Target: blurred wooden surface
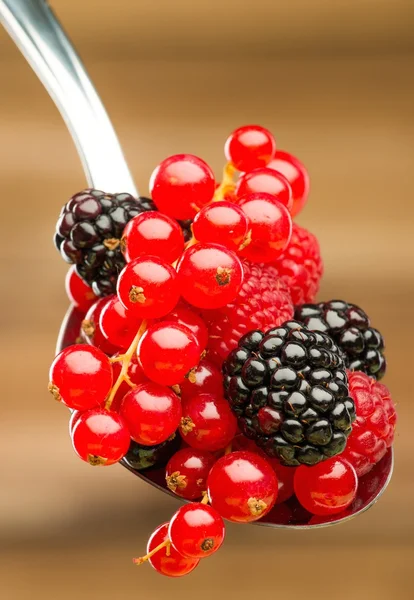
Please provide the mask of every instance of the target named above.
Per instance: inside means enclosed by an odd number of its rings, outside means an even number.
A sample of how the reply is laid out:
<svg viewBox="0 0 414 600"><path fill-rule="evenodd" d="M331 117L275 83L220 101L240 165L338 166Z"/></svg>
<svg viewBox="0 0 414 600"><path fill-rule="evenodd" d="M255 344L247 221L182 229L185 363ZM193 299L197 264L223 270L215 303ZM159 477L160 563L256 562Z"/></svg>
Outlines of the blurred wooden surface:
<svg viewBox="0 0 414 600"><path fill-rule="evenodd" d="M370 600L413 598L412 569L414 554L412 427L414 416L411 379L414 327L412 317L414 246L413 242L414 102L413 59L411 55L325 58L306 57L219 60L165 59L138 60L139 51L109 57L110 35L87 41L87 23L100 4L99 32L108 29L114 3L82 2L55 2L84 47L89 70L111 114L142 193L146 193L149 175L159 160L174 152L192 152L206 158L218 175L223 162L222 144L230 129L247 122L261 122L274 131L281 146L300 156L309 168L313 185L310 203L299 221L319 236L327 268L320 298L343 297L363 306L386 337L389 371L386 380L399 406L396 472L388 492L370 512L344 526L312 532L281 532L255 527L229 526L225 547L188 578L175 582L157 577L150 568L133 569L130 558L142 552L151 529L169 518L177 503L152 490L121 468L92 469L73 456L67 433L68 412L51 401L46 389L48 368L53 355L57 331L67 304L62 284L66 268L50 242L60 205L85 184L78 159L62 120L38 81L6 37L0 32L2 92L0 96L1 265L2 281L0 324L2 396L0 426L0 597L5 600L110 600L125 600L138 595L147 598L226 598L233 594L242 600L266 593L276 597L317 599L327 592L336 600L348 598ZM362 23L366 23L375 7L381 17L373 26L385 30L389 2L360 2ZM118 2L119 11L144 11L155 21L159 15L151 2L134 3ZM409 11L412 3L395 0L394 5ZM105 61L95 57L102 41ZM77 28L76 19L82 8L84 17ZM162 4L167 7L188 5L183 2ZM346 2L337 3L350 17ZM409 21L399 20L400 34ZM119 43L126 50L130 35ZM325 2L314 2L321 12ZM137 35L147 35L137 24ZM133 26L122 21L126 32Z"/></svg>

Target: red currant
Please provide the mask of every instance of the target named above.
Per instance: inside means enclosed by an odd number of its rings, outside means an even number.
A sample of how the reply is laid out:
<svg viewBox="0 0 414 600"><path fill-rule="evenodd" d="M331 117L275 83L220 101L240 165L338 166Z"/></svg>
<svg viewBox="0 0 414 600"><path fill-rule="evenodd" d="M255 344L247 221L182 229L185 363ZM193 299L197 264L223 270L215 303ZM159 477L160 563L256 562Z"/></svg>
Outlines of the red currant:
<svg viewBox="0 0 414 600"><path fill-rule="evenodd" d="M82 322L80 334L83 341L102 350L105 354L110 355L114 354L119 349L108 341L102 333L99 322L101 313L109 301L109 298L105 297L97 300L86 313L85 318Z"/></svg>
<svg viewBox="0 0 414 600"><path fill-rule="evenodd" d="M188 154L173 155L161 162L151 175L150 184L150 190L152 198L160 212L177 219L192 219L199 208L210 202L213 197L215 189L215 179L212 170L201 158Z"/></svg>
<svg viewBox="0 0 414 600"><path fill-rule="evenodd" d="M157 551L154 555L149 558L149 562L156 571L164 575L171 577L179 577L187 574L194 570L199 563L199 559L185 557L177 552L173 546L168 549L164 547ZM147 552L149 553L155 549L161 544L169 541L168 532L169 523L164 523L155 530L148 541Z"/></svg>
<svg viewBox="0 0 414 600"><path fill-rule="evenodd" d="M310 467L302 465L296 469L294 480L294 486L296 497L304 508L313 514L322 516L340 513L350 505L356 496L358 480L355 470L350 463L340 457L335 457Z"/></svg>
<svg viewBox="0 0 414 600"><path fill-rule="evenodd" d="M148 211L138 215L128 222L123 232L121 243L123 253L127 262L144 255L150 255L159 257L168 263L171 263L178 259L184 248L184 239L182 231L177 221L157 211Z"/></svg>
<svg viewBox="0 0 414 600"><path fill-rule="evenodd" d="M164 317L164 321L170 321L178 323L183 326L187 327L196 337L202 351L206 348L208 341L208 329L203 319L199 315L189 308L185 306L177 306L174 310Z"/></svg>
<svg viewBox="0 0 414 600"><path fill-rule="evenodd" d="M166 482L169 489L177 495L188 500L194 500L200 498L207 488L207 477L215 461L214 455L207 451L190 448L183 448L171 457L166 467Z"/></svg>
<svg viewBox="0 0 414 600"><path fill-rule="evenodd" d="M216 510L210 506L200 503L192 503L181 507L172 518L169 525L168 534L172 545L181 555L191 558L202 558L210 556L220 548L224 540L225 534L225 526L222 518Z"/></svg>
<svg viewBox="0 0 414 600"><path fill-rule="evenodd" d="M121 416L117 413L102 408L98 408L83 412L77 421L71 433L73 447L76 453L85 461L94 466L99 465L104 466L108 466L117 462L123 458L129 449L130 441L130 435L127 427Z"/></svg>
<svg viewBox="0 0 414 600"><path fill-rule="evenodd" d="M138 358L135 354L131 360L128 367L128 372L127 374L132 384L136 386L149 380L145 375L139 362ZM115 395L111 405L111 410L118 412L120 407L121 402L124 396L131 390L131 386L127 382L123 381L119 387ZM113 377L114 382L117 380L122 368L122 361L117 361L112 363ZM121 353L117 353L111 358L117 358Z"/></svg>
<svg viewBox="0 0 414 600"><path fill-rule="evenodd" d="M268 168L273 169L284 175L289 182L292 188L293 204L291 211L292 217L296 216L303 208L306 203L308 197L310 184L309 183L309 176L307 171L303 164L294 156L287 152L283 151L277 151L273 160L268 164Z"/></svg>
<svg viewBox="0 0 414 600"><path fill-rule="evenodd" d="M201 308L220 308L233 301L236 297L243 281L243 269L240 261L234 253L223 246L213 244L199 243L187 249L183 254L177 266L178 279L182 296L192 305Z"/></svg>
<svg viewBox="0 0 414 600"><path fill-rule="evenodd" d="M217 510L222 517L235 522L250 522L260 519L270 511L276 502L278 487L277 478L270 464L263 458L257 454L245 451L237 451L224 456L218 460L212 468L208 477L208 492L211 505Z"/></svg>
<svg viewBox="0 0 414 600"><path fill-rule="evenodd" d="M236 419L231 410L228 403L220 396L202 393L192 397L183 403L183 414L180 426L180 432L185 442L193 448L211 451L215 451L223 449L230 443L236 434L237 424Z"/></svg>
<svg viewBox="0 0 414 600"><path fill-rule="evenodd" d="M126 265L119 275L117 286L118 296L125 308L142 319L163 317L175 307L179 298L179 291L177 275L173 267L159 258L151 256L144 256L135 259Z"/></svg>
<svg viewBox="0 0 414 600"><path fill-rule="evenodd" d="M252 262L262 262L267 263L273 261L281 255L289 243L292 233L292 219L286 207L269 194L261 193L247 195L241 200L240 205L250 221L251 237L251 242L240 252L243 256Z"/></svg>
<svg viewBox="0 0 414 600"><path fill-rule="evenodd" d="M292 467L288 467L283 465L276 459L268 459L276 474L278 482L278 493L276 503L277 504L284 502L290 498L294 493L294 477L296 469Z"/></svg>
<svg viewBox="0 0 414 600"><path fill-rule="evenodd" d="M113 380L112 368L108 358L100 349L84 344L79 344L68 347L56 356L51 366L49 374L50 381L49 389L55 398L71 408L79 410L86 410L103 404L111 389Z"/></svg>
<svg viewBox="0 0 414 600"><path fill-rule="evenodd" d="M126 350L132 342L143 320L127 311L116 295L110 297L108 301L105 305L100 314L99 323L100 328L104 336L108 339L110 343L122 349Z"/></svg>
<svg viewBox="0 0 414 600"><path fill-rule="evenodd" d="M293 198L291 186L286 178L281 173L269 168L261 168L242 175L239 180L236 187L236 195L240 198L252 193L267 193L273 196L291 212L293 205Z"/></svg>
<svg viewBox="0 0 414 600"><path fill-rule="evenodd" d="M230 202L223 201L221 202L216 202L203 208L196 216L193 222L193 233L196 239L200 242L210 242L223 245L235 252L246 237L248 230L248 221L246 216L242 210L236 205Z"/></svg>
<svg viewBox="0 0 414 600"><path fill-rule="evenodd" d="M97 301L97 298L90 286L87 285L76 272L76 267L74 264L67 273L65 281L65 286L68 297L72 304L82 312L86 313L91 306Z"/></svg>
<svg viewBox="0 0 414 600"><path fill-rule="evenodd" d="M182 414L181 403L178 397L171 389L153 382L147 382L141 384L127 393L123 399L120 408L120 414L124 419L132 438L138 443L147 446L157 445L168 439L178 428Z"/></svg>
<svg viewBox="0 0 414 600"><path fill-rule="evenodd" d="M216 395L223 395L223 379L222 374L218 367L213 363L206 359L202 359L197 367L193 372L193 377L191 379L186 379L180 384L181 394L181 398L183 402L200 393L206 393Z"/></svg>
<svg viewBox="0 0 414 600"><path fill-rule="evenodd" d="M197 365L200 359L201 349L196 337L188 328L178 323L170 321L158 323L150 327L141 338L138 348L138 355L145 375L154 382L169 386L179 384Z"/></svg>
<svg viewBox="0 0 414 600"><path fill-rule="evenodd" d="M274 156L276 151L276 143L272 134L266 129L260 126L250 125L238 128L230 135L225 144L225 155L228 161L232 163L238 170L246 172L266 166Z"/></svg>

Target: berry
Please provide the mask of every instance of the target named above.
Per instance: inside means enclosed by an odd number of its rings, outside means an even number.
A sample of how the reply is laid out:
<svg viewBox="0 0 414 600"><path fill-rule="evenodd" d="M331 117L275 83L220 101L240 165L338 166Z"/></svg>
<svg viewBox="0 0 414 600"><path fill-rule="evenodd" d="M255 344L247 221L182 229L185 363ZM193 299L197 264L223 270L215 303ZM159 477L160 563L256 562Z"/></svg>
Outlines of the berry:
<svg viewBox="0 0 414 600"><path fill-rule="evenodd" d="M237 256L230 250L217 244L198 243L187 249L183 254L177 266L178 280L182 297L191 305L201 308L220 308L235 300L243 280L243 271L241 263Z"/></svg>
<svg viewBox="0 0 414 600"><path fill-rule="evenodd" d="M209 242L223 245L236 252L248 233L248 221L246 216L242 210L236 205L230 202L223 201L221 202L216 202L203 208L196 216L193 223L193 232L196 239L200 242Z"/></svg>
<svg viewBox="0 0 414 600"><path fill-rule="evenodd" d="M295 318L305 324L310 330L324 332L331 336L344 354L346 367L353 371L361 371L379 380L386 372L386 360L383 354L384 346L383 338L379 331L371 327L369 318L365 312L357 306L341 300L333 300L329 302L316 304L306 304L296 307Z"/></svg>
<svg viewBox="0 0 414 600"><path fill-rule="evenodd" d="M194 371L192 379L186 379L180 384L181 398L183 402L200 393L205 393L222 396L223 392L223 379L222 374L218 367L213 363L206 359L202 359Z"/></svg>
<svg viewBox="0 0 414 600"><path fill-rule="evenodd" d="M208 330L202 318L189 307L184 305L178 306L171 312L162 319L165 321L170 321L175 322L189 329L196 337L202 351L206 348L208 341Z"/></svg>
<svg viewBox="0 0 414 600"><path fill-rule="evenodd" d="M69 432L71 436L71 434L78 420L82 414L82 411L78 410L73 410L70 417L69 424Z"/></svg>
<svg viewBox="0 0 414 600"><path fill-rule="evenodd" d="M242 198L248 194L257 193L263 193L272 195L282 204L286 207L289 212L292 210L293 204L292 190L290 185L286 178L280 173L272 169L266 168L261 168L243 174L238 181L235 192L238 198Z"/></svg>
<svg viewBox="0 0 414 600"><path fill-rule="evenodd" d="M284 502L290 498L294 493L294 477L296 469L291 467L284 466L276 459L269 459L269 462L274 470L276 474L278 482L278 493L276 503L277 504Z"/></svg>
<svg viewBox="0 0 414 600"><path fill-rule="evenodd" d="M213 197L215 189L215 182L214 175L209 166L201 159L190 154L178 154L170 157L161 162L151 175L150 186L152 197L158 209L163 213L177 219L192 219L199 208L210 202Z"/></svg>
<svg viewBox="0 0 414 600"><path fill-rule="evenodd" d="M292 232L292 219L286 207L269 194L260 193L246 195L240 202L240 206L248 218L250 226L251 240L241 251L241 255L253 262L271 262L280 256L287 246L290 240Z"/></svg>
<svg viewBox="0 0 414 600"><path fill-rule="evenodd" d="M104 403L112 387L113 377L111 365L108 358L101 350L85 344L78 344L65 348L54 360L49 371L49 390L56 400L60 401L70 408L80 410L84 410L99 406Z"/></svg>
<svg viewBox="0 0 414 600"><path fill-rule="evenodd" d="M120 239L124 228L131 219L142 212L155 209L153 203L147 198L135 198L129 194L108 194L98 190L88 189L74 195L64 207L56 227L55 243L62 256L67 262L76 264L77 274L89 285L97 296L103 296L115 293L117 276L125 264L120 248Z"/></svg>
<svg viewBox="0 0 414 600"><path fill-rule="evenodd" d="M225 529L223 519L215 509L210 506L200 503L192 503L181 507L172 518L169 525L168 534L172 545L181 555L191 558L202 558L210 556L220 548L224 540L225 534Z"/></svg>
<svg viewBox="0 0 414 600"><path fill-rule="evenodd" d="M130 361L127 374L132 384L136 386L148 381L148 379L144 373L136 355L134 355ZM123 397L131 390L131 386L124 380L119 387L115 395L111 405L111 409L118 412ZM112 362L113 381L116 382L120 374L122 367L122 361ZM120 353L118 352L111 357L114 359L119 357Z"/></svg>
<svg viewBox="0 0 414 600"><path fill-rule="evenodd" d="M152 446L147 446L139 444L132 440L128 451L123 460L123 463L129 468L135 471L143 471L150 468L159 468L164 467L172 455L177 451L180 446L181 441L180 436L175 435L160 444Z"/></svg>
<svg viewBox="0 0 414 600"><path fill-rule="evenodd" d="M81 325L80 336L83 342L98 348L108 355L112 355L117 351L117 347L109 342L104 336L99 323L101 313L107 304L109 299L105 297L98 300L91 307L86 314L84 319Z"/></svg>
<svg viewBox="0 0 414 600"><path fill-rule="evenodd" d="M311 467L301 466L296 469L294 480L294 486L296 497L304 508L313 514L321 516L339 513L346 509L355 498L358 486L358 479L354 468L345 460L341 457L336 457Z"/></svg>
<svg viewBox="0 0 414 600"><path fill-rule="evenodd" d="M133 440L140 444L151 446L159 444L168 439L178 428L182 414L181 403L177 395L167 387L151 382L141 384L126 394L123 399L120 408L120 413L126 424Z"/></svg>
<svg viewBox="0 0 414 600"><path fill-rule="evenodd" d="M213 451L224 449L232 440L236 433L237 425L236 420L224 398L210 394L203 393L192 397L183 404L183 412L180 427L180 433L187 444L193 448L204 450Z"/></svg>
<svg viewBox="0 0 414 600"><path fill-rule="evenodd" d="M204 450L199 450L191 448L185 448L180 450L170 458L166 468L166 482L169 490L179 496L188 500L194 500L200 498L207 489L207 477L215 461L214 455Z"/></svg>
<svg viewBox="0 0 414 600"><path fill-rule="evenodd" d="M225 155L227 160L232 163L234 167L240 171L248 172L258 168L265 167L272 159L275 155L276 149L276 143L272 134L266 129L260 126L251 125L241 127L232 132L225 144Z"/></svg>
<svg viewBox="0 0 414 600"><path fill-rule="evenodd" d="M244 451L237 451L224 456L218 460L212 468L208 477L208 493L211 504L223 518L236 522L249 522L257 520L266 515L274 505L277 497L278 484L276 476L272 468L266 460L257 454Z"/></svg>
<svg viewBox="0 0 414 600"><path fill-rule="evenodd" d="M116 295L110 297L100 313L99 322L100 329L109 342L119 348L126 350L132 342L143 320L128 312L121 303Z"/></svg>
<svg viewBox="0 0 414 600"><path fill-rule="evenodd" d="M186 575L195 569L199 562L199 559L186 557L177 552L172 545L167 552L167 547L162 548L149 558L149 562L154 569L161 574L171 577L178 577ZM164 523L155 530L148 541L147 552L149 553L165 542L169 541L168 532L169 523Z"/></svg>
<svg viewBox="0 0 414 600"><path fill-rule="evenodd" d="M138 349L138 355L145 375L154 382L169 386L181 383L186 376L191 376L191 372L197 365L200 359L201 349L196 337L188 328L178 323L172 322L163 322L153 325L145 332L140 341Z"/></svg>
<svg viewBox="0 0 414 600"><path fill-rule="evenodd" d="M156 256L169 263L171 263L178 259L184 248L184 239L182 231L179 225L176 221L165 215L156 211L151 211L141 214L135 217L127 224L124 230L121 242L121 248L127 262L144 255L149 255Z"/></svg>
<svg viewBox="0 0 414 600"><path fill-rule="evenodd" d="M309 192L309 178L307 170L301 162L294 156L284 151L278 150L275 155L274 159L268 164L268 169L274 169L286 177L292 189L293 203L293 207L291 210L292 217L296 216L303 208L307 200Z"/></svg>
<svg viewBox="0 0 414 600"><path fill-rule="evenodd" d="M347 446L342 456L351 463L360 477L371 471L374 465L380 461L393 443L397 416L394 402L393 402L388 388L361 372L348 372L349 390L355 405L357 417L351 434L348 439Z"/></svg>
<svg viewBox="0 0 414 600"><path fill-rule="evenodd" d="M126 454L129 448L130 442L130 434L124 421L120 415L112 411L108 411L101 408L95 408L87 411L81 414L74 427L71 434L73 447L76 453L85 461L94 466L107 466L115 463L122 459Z"/></svg>
<svg viewBox="0 0 414 600"><path fill-rule="evenodd" d="M154 318L163 317L175 307L179 298L179 287L176 272L171 265L154 256L139 257L128 263L119 275L117 287L118 297L126 309L140 318Z"/></svg>
<svg viewBox="0 0 414 600"><path fill-rule="evenodd" d="M82 312L86 313L91 306L96 302L97 298L90 286L86 284L76 272L75 266L72 266L67 273L65 281L65 286L68 297L72 304Z"/></svg>
<svg viewBox="0 0 414 600"><path fill-rule="evenodd" d="M252 331L241 338L237 348L231 352L223 366L226 396L234 412L237 416L240 429L246 436L253 440L271 457L278 458L285 466L296 466L300 464L313 465L343 451L355 417L354 403L348 395L348 387L342 356L336 345L327 335L311 332L298 322L291 321L270 330L265 334L260 331Z"/></svg>
<svg viewBox="0 0 414 600"><path fill-rule="evenodd" d="M292 300L295 305L311 302L315 299L323 272L323 264L318 241L316 237L304 228L293 222L291 239L285 250L273 264L279 275L288 286L291 294Z"/></svg>
<svg viewBox="0 0 414 600"><path fill-rule="evenodd" d="M293 317L293 306L287 286L278 275L277 269L270 265L251 264L244 259L243 263L244 278L242 286L235 300L219 310L205 311L204 317L209 329L209 358L221 365L231 350L237 347L238 340L246 333L253 328L265 331L271 327L276 326Z"/></svg>

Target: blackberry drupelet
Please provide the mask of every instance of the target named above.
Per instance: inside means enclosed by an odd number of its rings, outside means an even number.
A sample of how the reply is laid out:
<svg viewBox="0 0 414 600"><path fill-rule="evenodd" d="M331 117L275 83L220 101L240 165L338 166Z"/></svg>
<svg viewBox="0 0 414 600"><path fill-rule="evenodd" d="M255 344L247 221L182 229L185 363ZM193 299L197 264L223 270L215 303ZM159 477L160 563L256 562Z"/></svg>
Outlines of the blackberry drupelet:
<svg viewBox="0 0 414 600"><path fill-rule="evenodd" d="M138 471L142 471L151 468L160 468L165 466L173 454L174 454L179 450L181 443L181 439L178 434L174 434L171 438L155 446L145 446L137 443L133 440L131 440L131 444L128 452L121 462L131 469Z"/></svg>
<svg viewBox="0 0 414 600"><path fill-rule="evenodd" d="M366 313L356 305L340 300L333 300L325 303L313 304L304 304L295 308L295 319L305 324L310 330L324 332L331 336L344 354L346 367L352 371L361 371L379 380L384 376L386 369L386 360L383 354L384 346L383 338L380 332L370 326L370 320Z"/></svg>
<svg viewBox="0 0 414 600"><path fill-rule="evenodd" d="M56 227L55 244L62 256L67 262L76 264L76 270L79 276L91 287L97 296L104 296L115 293L118 274L126 264L120 249L120 239L125 225L134 217L143 212L157 209L149 198L135 198L128 193L108 194L100 190L88 189L74 195L71 199L63 208Z"/></svg>
<svg viewBox="0 0 414 600"><path fill-rule="evenodd" d="M283 325L271 329L266 332L252 331L240 338L237 348L232 351L223 365L225 394L238 420L241 430L248 438L252 439L271 457L278 457L283 465L294 466L302 464L313 465L340 453L344 450L355 416L354 402L349 396L347 379L343 357L331 338L323 333L309 331L303 324L296 321L287 321Z"/></svg>

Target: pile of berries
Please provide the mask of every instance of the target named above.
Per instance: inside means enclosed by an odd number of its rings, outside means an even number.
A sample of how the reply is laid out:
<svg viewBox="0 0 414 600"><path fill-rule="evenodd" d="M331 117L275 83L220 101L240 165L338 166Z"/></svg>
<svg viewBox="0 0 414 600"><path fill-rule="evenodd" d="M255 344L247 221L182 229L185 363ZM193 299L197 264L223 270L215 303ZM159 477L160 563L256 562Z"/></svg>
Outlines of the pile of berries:
<svg viewBox="0 0 414 600"><path fill-rule="evenodd" d="M222 183L216 183L212 170L204 161L190 154L173 155L157 166L150 179L151 200L89 189L75 195L61 210L54 241L65 259L73 263L66 280L67 293L82 320L78 342L63 349L51 365L49 388L55 399L71 408L70 435L75 453L88 464L106 466L120 462L135 472L154 469L163 474L165 488L188 502L167 522L157 528L149 539L146 555L134 560L138 564L147 561L160 573L175 577L190 573L202 559L218 551L225 537L224 519L245 524L288 511L294 502L310 522L341 514L355 502L359 481L383 458L393 442L396 419L395 408L387 388L376 381L386 372L382 337L359 307L342 301L314 304L323 268L317 238L292 221L305 205L310 187L306 168L291 154L278 150L272 133L260 126L246 126L233 131L225 145L226 164Z"/></svg>

